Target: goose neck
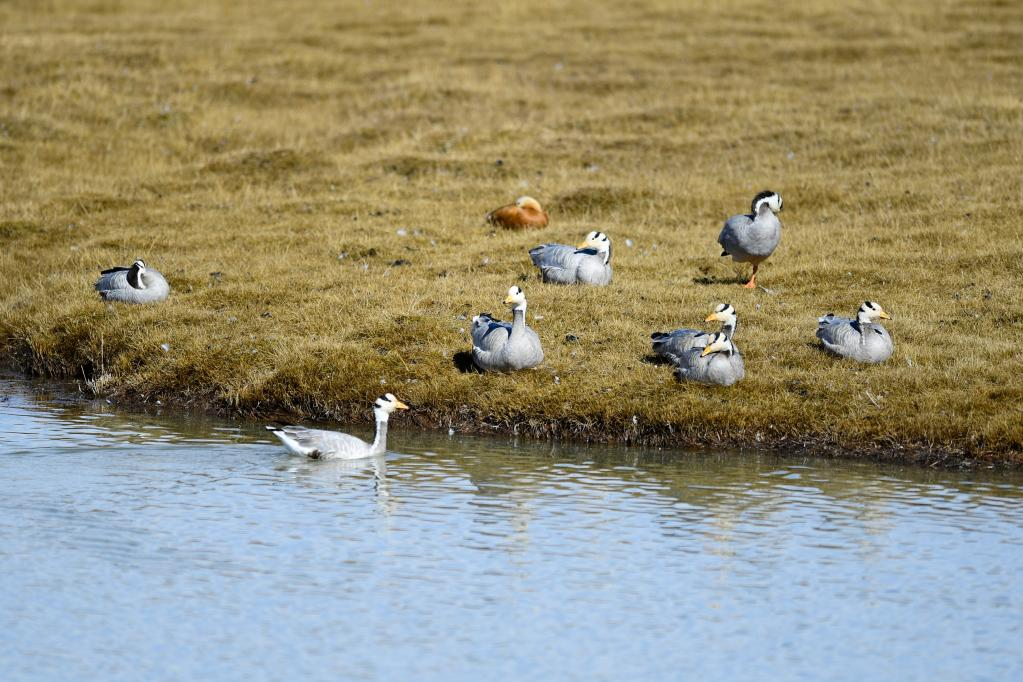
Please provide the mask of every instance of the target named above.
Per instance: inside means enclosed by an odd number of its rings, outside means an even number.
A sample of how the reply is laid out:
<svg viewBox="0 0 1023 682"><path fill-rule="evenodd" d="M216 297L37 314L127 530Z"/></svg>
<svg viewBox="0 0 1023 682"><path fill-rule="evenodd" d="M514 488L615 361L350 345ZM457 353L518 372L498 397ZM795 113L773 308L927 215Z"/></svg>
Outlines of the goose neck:
<svg viewBox="0 0 1023 682"><path fill-rule="evenodd" d="M371 446L371 452L374 454L383 453L386 449L386 441L388 425L388 421L386 416L382 419L378 417L376 421L376 431L374 440Z"/></svg>

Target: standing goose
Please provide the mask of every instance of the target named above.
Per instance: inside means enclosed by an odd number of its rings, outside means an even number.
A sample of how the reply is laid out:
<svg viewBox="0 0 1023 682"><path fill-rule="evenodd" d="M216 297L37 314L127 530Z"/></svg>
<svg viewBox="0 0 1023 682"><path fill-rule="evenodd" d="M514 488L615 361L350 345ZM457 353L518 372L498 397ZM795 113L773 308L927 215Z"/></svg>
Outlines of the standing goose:
<svg viewBox="0 0 1023 682"><path fill-rule="evenodd" d="M691 329L677 329L669 332L656 332L651 335L654 354L678 365L682 356L691 349L702 349L710 343L714 333ZM737 327L737 314L732 304L724 303L716 306L713 312L706 317L705 322L718 321L722 323L720 331L731 342ZM744 362L738 347L733 344L729 359L740 379L744 374Z"/></svg>
<svg viewBox="0 0 1023 682"><path fill-rule="evenodd" d="M513 203L495 209L486 215L487 223L508 229L534 229L545 228L548 224L549 218L547 213L536 199L528 196L521 196Z"/></svg>
<svg viewBox="0 0 1023 682"><path fill-rule="evenodd" d="M540 268L543 281L561 284L574 284L607 285L612 281L611 257L612 249L610 239L603 232L591 231L583 242L576 247L559 244L543 244L530 250L529 254L534 265Z"/></svg>
<svg viewBox="0 0 1023 682"><path fill-rule="evenodd" d="M170 290L166 279L157 271L146 268L144 261L138 259L129 267L116 267L102 271L95 287L103 300L138 304L158 302L166 299Z"/></svg>
<svg viewBox="0 0 1023 682"><path fill-rule="evenodd" d="M678 379L696 381L702 383L729 386L743 379L745 374L741 359L739 363L732 362L737 353L729 337L724 332L718 332L711 335L708 344L702 348L691 348L683 352L676 363L675 375Z"/></svg>
<svg viewBox="0 0 1023 682"><path fill-rule="evenodd" d="M525 322L525 314L527 302L522 290L517 286L513 286L509 290L504 303L513 309L513 323L495 321L487 312L473 318L473 340L472 357L475 365L481 370L506 372L535 367L543 361L544 355L538 336Z"/></svg>
<svg viewBox="0 0 1023 682"><path fill-rule="evenodd" d="M782 226L775 213L782 210L782 198L776 192L764 191L756 195L752 203L752 213L748 215L736 215L729 218L724 225L717 240L723 249L721 256L731 255L734 262L752 262L752 275L745 288L756 289L755 279L759 265L773 253L780 240Z"/></svg>
<svg viewBox="0 0 1023 682"><path fill-rule="evenodd" d="M832 312L818 319L818 328L816 334L825 349L836 355L867 363L878 363L886 360L893 354L893 341L888 331L880 324L873 321L879 319L891 319L881 306L871 301L865 301L860 307L855 320L837 317Z"/></svg>
<svg viewBox="0 0 1023 682"><path fill-rule="evenodd" d="M393 394L388 393L374 401L374 412L376 423L376 434L372 443L368 443L354 436L338 432L289 425L279 426L267 426L266 429L278 437L289 452L315 459L358 459L381 454L386 451L386 438L389 415L397 409L408 409L407 405L397 400Z"/></svg>

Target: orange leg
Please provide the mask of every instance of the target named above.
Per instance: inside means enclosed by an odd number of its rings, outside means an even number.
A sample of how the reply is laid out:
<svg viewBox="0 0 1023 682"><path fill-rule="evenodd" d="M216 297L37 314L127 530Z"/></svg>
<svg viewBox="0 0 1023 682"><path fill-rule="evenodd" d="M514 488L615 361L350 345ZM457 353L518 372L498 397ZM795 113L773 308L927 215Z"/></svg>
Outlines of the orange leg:
<svg viewBox="0 0 1023 682"><path fill-rule="evenodd" d="M758 264L753 264L752 275L750 279L744 286L744 288L752 289L756 289L756 284L755 280L758 268Z"/></svg>

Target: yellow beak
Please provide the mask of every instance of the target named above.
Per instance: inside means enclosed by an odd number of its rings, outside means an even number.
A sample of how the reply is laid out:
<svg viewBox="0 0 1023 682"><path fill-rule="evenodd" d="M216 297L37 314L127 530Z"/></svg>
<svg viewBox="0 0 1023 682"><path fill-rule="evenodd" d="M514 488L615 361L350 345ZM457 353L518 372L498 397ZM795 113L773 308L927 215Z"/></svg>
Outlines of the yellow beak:
<svg viewBox="0 0 1023 682"><path fill-rule="evenodd" d="M717 313L711 313L705 318L705 322L708 322L718 320Z"/></svg>
<svg viewBox="0 0 1023 682"><path fill-rule="evenodd" d="M409 407L405 404L400 401L396 401L394 406L398 409L409 409Z"/></svg>
<svg viewBox="0 0 1023 682"><path fill-rule="evenodd" d="M589 246L589 242L585 241L579 244L578 244L576 248L579 249L587 248Z"/></svg>
<svg viewBox="0 0 1023 682"><path fill-rule="evenodd" d="M879 318L884 319L891 319L890 315L883 311L879 313Z"/></svg>
<svg viewBox="0 0 1023 682"><path fill-rule="evenodd" d="M715 352L714 351L711 345L705 346L701 354L701 357L705 356L713 352Z"/></svg>
<svg viewBox="0 0 1023 682"><path fill-rule="evenodd" d="M506 297L504 300L504 304L509 305L516 302L510 297Z"/></svg>

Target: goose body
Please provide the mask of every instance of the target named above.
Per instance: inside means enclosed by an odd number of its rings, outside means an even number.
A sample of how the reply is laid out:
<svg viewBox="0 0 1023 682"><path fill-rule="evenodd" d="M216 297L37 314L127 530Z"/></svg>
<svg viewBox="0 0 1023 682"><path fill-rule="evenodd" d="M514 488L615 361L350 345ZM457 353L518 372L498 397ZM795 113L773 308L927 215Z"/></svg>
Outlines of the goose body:
<svg viewBox="0 0 1023 682"><path fill-rule="evenodd" d="M514 203L505 205L493 210L486 215L487 223L507 229L538 229L546 227L549 221L549 216L537 200L527 196L521 196Z"/></svg>
<svg viewBox="0 0 1023 682"><path fill-rule="evenodd" d="M831 313L818 318L817 336L826 350L838 356L865 363L877 363L885 361L892 355L894 347L889 331L874 320L891 318L878 304L867 300L861 306L855 319L838 317Z"/></svg>
<svg viewBox="0 0 1023 682"><path fill-rule="evenodd" d="M147 268L142 260L137 260L129 267L118 266L101 272L101 276L94 286L103 300L137 304L153 303L165 300L169 294L170 288L165 278L157 271Z"/></svg>
<svg viewBox="0 0 1023 682"><path fill-rule="evenodd" d="M474 364L483 371L509 372L538 366L545 359L538 335L525 324L526 300L521 288L514 286L509 289L505 303L513 307L513 320L511 324L495 320L486 313L473 318L473 341L472 356Z"/></svg>
<svg viewBox="0 0 1023 682"><path fill-rule="evenodd" d="M725 223L718 237L718 242L722 248L722 256L731 256L735 262L750 262L753 266L753 272L749 281L744 285L748 288L755 288L756 284L755 279L759 265L771 255L780 242L781 224L775 213L782 210L782 199L776 192L765 191L758 194L752 202L752 213L732 216Z"/></svg>
<svg viewBox="0 0 1023 682"><path fill-rule="evenodd" d="M741 358L735 350L731 342L725 334L719 332L712 335L708 343L702 348L693 347L686 350L679 355L675 364L675 376L680 379L715 385L729 386L743 379L745 374L744 367Z"/></svg>
<svg viewBox="0 0 1023 682"><path fill-rule="evenodd" d="M584 241L576 247L560 244L543 244L530 250L529 254L533 264L539 268L544 282L564 284L608 285L612 279L610 239L603 233L594 231L589 233Z"/></svg>
<svg viewBox="0 0 1023 682"><path fill-rule="evenodd" d="M358 459L383 454L386 450L386 438L389 415L396 409L407 409L407 405L397 400L392 394L388 393L375 401L376 432L374 439L370 444L352 435L327 430L315 429L291 425L265 427L278 438L289 452L314 459Z"/></svg>
<svg viewBox="0 0 1023 682"><path fill-rule="evenodd" d="M700 352L713 341L714 333L692 329L678 329L667 332L656 332L651 335L653 353L677 366L690 365L697 361L688 354L694 350ZM732 372L738 381L744 377L744 360L733 339L737 324L737 315L733 306L726 303L718 305L712 313L708 315L705 321L720 321L722 325L720 331L731 343L731 352L727 354L728 361L732 367Z"/></svg>

